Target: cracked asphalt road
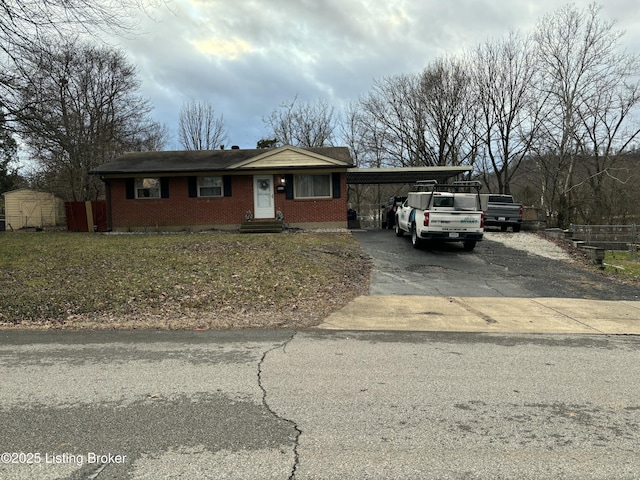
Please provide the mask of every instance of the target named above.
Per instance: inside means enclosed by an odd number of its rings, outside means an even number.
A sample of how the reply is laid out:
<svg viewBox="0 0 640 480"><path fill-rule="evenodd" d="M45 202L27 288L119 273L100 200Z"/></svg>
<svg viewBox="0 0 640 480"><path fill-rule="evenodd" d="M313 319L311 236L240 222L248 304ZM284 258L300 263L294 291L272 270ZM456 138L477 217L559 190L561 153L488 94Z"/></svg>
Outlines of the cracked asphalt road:
<svg viewBox="0 0 640 480"><path fill-rule="evenodd" d="M292 331L217 332L214 336L203 332L67 332L3 332L0 336L0 376L2 383L0 394L0 452L40 453L40 460L26 464L0 462L0 479L83 479L244 478L285 479L291 477L297 465L296 443L300 433L295 423L270 408L270 395L262 379L263 365L273 351L284 348L294 335ZM126 457L124 462L90 463L90 453Z"/></svg>
<svg viewBox="0 0 640 480"><path fill-rule="evenodd" d="M640 343L638 337L473 334L424 332L268 331L148 332L3 332L0 336L0 451L41 455L39 464L0 463L0 478L12 480L197 479L498 479L632 479L640 477L637 448L640 443ZM111 462L89 463L90 454L111 455Z"/></svg>
<svg viewBox="0 0 640 480"><path fill-rule="evenodd" d="M293 340L296 334L296 331L290 335L288 339L281 344L274 347L266 351L265 352L260 361L258 368L258 382L263 394L262 397L262 405L272 414L274 418L278 419L290 424L295 431L292 448L293 456L293 463L291 469L290 479L294 479L299 465L299 453L298 449L299 445L299 438L302 432L294 421L283 417L269 405L267 386L264 381L263 369L268 355L277 350L281 350L286 353L287 344Z"/></svg>

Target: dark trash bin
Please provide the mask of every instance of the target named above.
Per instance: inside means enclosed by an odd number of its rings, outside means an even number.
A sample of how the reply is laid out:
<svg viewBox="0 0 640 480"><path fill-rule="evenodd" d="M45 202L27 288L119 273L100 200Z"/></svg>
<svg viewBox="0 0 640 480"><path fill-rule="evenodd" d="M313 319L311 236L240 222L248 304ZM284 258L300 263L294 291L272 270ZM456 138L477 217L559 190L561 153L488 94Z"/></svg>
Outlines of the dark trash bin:
<svg viewBox="0 0 640 480"><path fill-rule="evenodd" d="M357 212L353 209L349 209L347 213L348 224L348 228L351 229L358 229L360 228L360 224L357 216Z"/></svg>

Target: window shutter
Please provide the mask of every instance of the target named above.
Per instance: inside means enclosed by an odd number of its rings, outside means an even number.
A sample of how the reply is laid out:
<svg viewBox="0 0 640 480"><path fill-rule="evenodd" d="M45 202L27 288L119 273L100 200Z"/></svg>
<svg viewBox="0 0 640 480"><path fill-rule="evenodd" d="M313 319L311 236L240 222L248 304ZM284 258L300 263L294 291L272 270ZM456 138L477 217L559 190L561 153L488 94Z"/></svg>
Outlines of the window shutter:
<svg viewBox="0 0 640 480"><path fill-rule="evenodd" d="M332 173L332 182L333 198L337 199L342 197L341 196L341 175L339 172L336 172Z"/></svg>
<svg viewBox="0 0 640 480"><path fill-rule="evenodd" d="M193 198L198 196L197 187L197 177L193 176L189 176L187 180L188 180L188 194L190 198Z"/></svg>
<svg viewBox="0 0 640 480"><path fill-rule="evenodd" d="M286 174L285 176L285 180L286 184L285 187L285 191L286 199L291 201L294 197L294 187L293 189L294 176L291 174Z"/></svg>
<svg viewBox="0 0 640 480"><path fill-rule="evenodd" d="M134 199L135 197L135 179L131 178L125 180L126 199Z"/></svg>
<svg viewBox="0 0 640 480"><path fill-rule="evenodd" d="M167 178L161 178L160 180L161 198L169 198L169 179Z"/></svg>
<svg viewBox="0 0 640 480"><path fill-rule="evenodd" d="M231 176L223 176L223 193L224 197L231 197L232 195L232 180Z"/></svg>

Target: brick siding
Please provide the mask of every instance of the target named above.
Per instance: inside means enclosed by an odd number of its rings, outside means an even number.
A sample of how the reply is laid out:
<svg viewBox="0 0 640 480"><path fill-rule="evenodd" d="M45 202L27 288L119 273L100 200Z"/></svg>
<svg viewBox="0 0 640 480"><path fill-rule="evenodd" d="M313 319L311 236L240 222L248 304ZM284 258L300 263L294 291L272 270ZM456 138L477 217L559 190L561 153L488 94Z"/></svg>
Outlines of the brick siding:
<svg viewBox="0 0 640 480"><path fill-rule="evenodd" d="M163 229L197 228L204 226L223 226L227 228L240 225L248 210L254 211L253 190L253 177L249 175L231 176L231 185L232 197L189 198L188 176L169 178L168 186L169 198L139 199L126 199L126 179L108 179L109 191L111 226L112 230ZM274 192L275 211L281 211L287 224L302 225L306 223L313 224L342 225L347 226L347 197L346 174L340 173L341 198L319 199L286 199L286 193Z"/></svg>

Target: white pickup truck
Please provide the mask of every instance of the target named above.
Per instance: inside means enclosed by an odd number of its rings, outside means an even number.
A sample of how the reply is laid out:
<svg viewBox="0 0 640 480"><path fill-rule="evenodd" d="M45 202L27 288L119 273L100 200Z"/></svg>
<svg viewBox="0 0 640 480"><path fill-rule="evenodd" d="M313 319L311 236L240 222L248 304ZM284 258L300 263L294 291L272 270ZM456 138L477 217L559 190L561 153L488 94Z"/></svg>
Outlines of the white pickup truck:
<svg viewBox="0 0 640 480"><path fill-rule="evenodd" d="M395 231L397 236L402 237L405 232L410 234L413 246L419 248L427 241L463 242L464 249L469 251L475 248L477 241L482 240L484 231L484 214L481 208L479 192L480 188L480 182L457 182L450 185L438 184L434 182L422 182L417 186L428 191L408 192L406 201L397 209L396 216Z"/></svg>

